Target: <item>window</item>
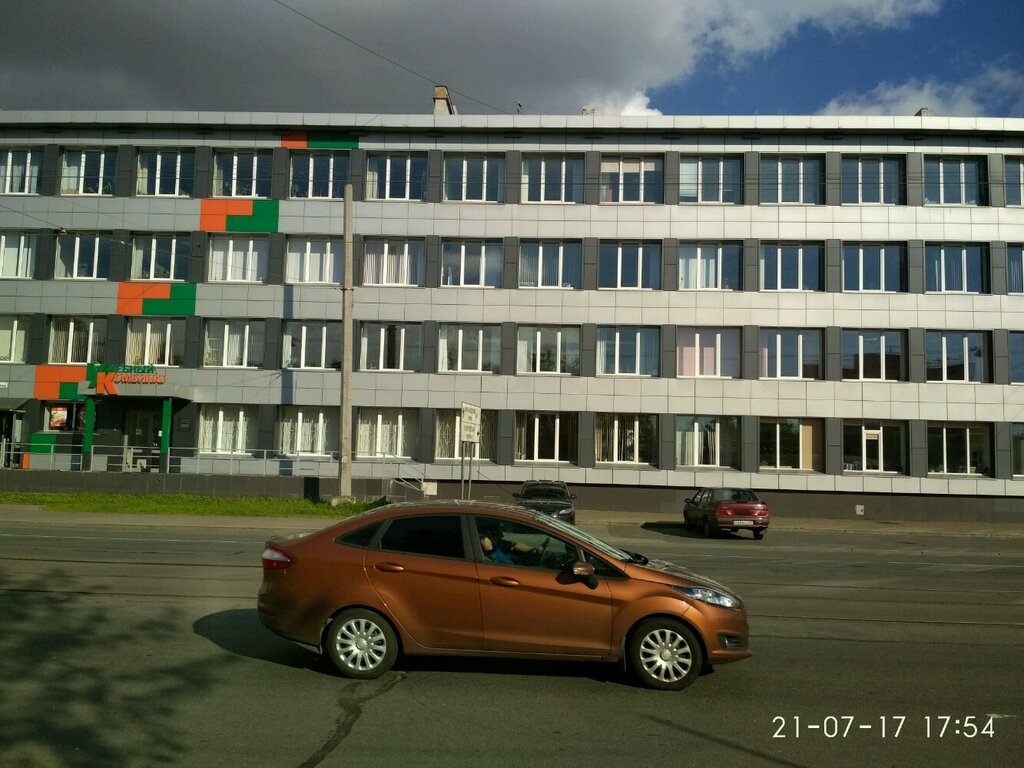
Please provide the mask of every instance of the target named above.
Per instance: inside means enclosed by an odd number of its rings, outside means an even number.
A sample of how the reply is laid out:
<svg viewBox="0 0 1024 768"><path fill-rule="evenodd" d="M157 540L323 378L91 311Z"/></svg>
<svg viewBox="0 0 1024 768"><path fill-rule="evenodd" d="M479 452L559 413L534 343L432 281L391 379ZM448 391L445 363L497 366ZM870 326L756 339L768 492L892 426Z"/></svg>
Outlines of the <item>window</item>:
<svg viewBox="0 0 1024 768"><path fill-rule="evenodd" d="M1021 205L1024 201L1024 195L1021 194L1024 189L1024 158L1007 158L1005 165L1005 177L1006 199L1007 205Z"/></svg>
<svg viewBox="0 0 1024 768"><path fill-rule="evenodd" d="M581 559L580 549L574 544L527 523L498 518L474 517L474 523L484 560L489 563L562 573L571 564ZM622 577L620 573L594 557L595 572L603 576ZM519 543L525 551L514 548ZM603 565L603 571L596 570L599 565Z"/></svg>
<svg viewBox="0 0 1024 768"><path fill-rule="evenodd" d="M847 292L906 292L906 257L904 248L896 244L848 244L843 246L843 290Z"/></svg>
<svg viewBox="0 0 1024 768"><path fill-rule="evenodd" d="M58 250L55 277L59 279L105 279L109 277L111 247L111 239L98 235L61 235L58 239Z"/></svg>
<svg viewBox="0 0 1024 768"><path fill-rule="evenodd" d="M596 415L595 437L596 457L597 462L607 462L641 464L656 464L658 452L657 416L651 414L600 414Z"/></svg>
<svg viewBox="0 0 1024 768"><path fill-rule="evenodd" d="M279 411L278 428L278 451L285 455L304 455L327 456L337 451L339 439L338 408L307 406L282 406Z"/></svg>
<svg viewBox="0 0 1024 768"><path fill-rule="evenodd" d="M1011 431L1011 442L1013 469L1013 476L1019 476L1024 475L1024 423L1015 423L1010 425Z"/></svg>
<svg viewBox="0 0 1024 768"><path fill-rule="evenodd" d="M115 186L117 153L114 149L104 150L100 149L90 150L69 149L64 151L61 194L84 195L113 195Z"/></svg>
<svg viewBox="0 0 1024 768"><path fill-rule="evenodd" d="M500 372L501 350L500 325L448 325L444 324L439 327L438 372L487 372L496 373Z"/></svg>
<svg viewBox="0 0 1024 768"><path fill-rule="evenodd" d="M2 315L0 319L0 363L25 363L25 343L29 325L29 316L22 316Z"/></svg>
<svg viewBox="0 0 1024 768"><path fill-rule="evenodd" d="M19 194L38 194L38 185L42 155L40 150L0 148L0 194L8 195Z"/></svg>
<svg viewBox="0 0 1024 768"><path fill-rule="evenodd" d="M580 328L565 326L519 326L517 333L517 374L542 374L542 373L580 375Z"/></svg>
<svg viewBox="0 0 1024 768"><path fill-rule="evenodd" d="M961 244L939 245L930 244L926 246L925 259L926 292L948 292L989 293L989 261L987 247L977 244Z"/></svg>
<svg viewBox="0 0 1024 768"><path fill-rule="evenodd" d="M97 363L101 361L104 353L106 337L106 318L70 317L56 317L51 320L48 362L55 364L78 364Z"/></svg>
<svg viewBox="0 0 1024 768"><path fill-rule="evenodd" d="M194 192L195 162L194 150L162 149L153 150L140 150L138 156L138 175L136 191L139 196L193 197Z"/></svg>
<svg viewBox="0 0 1024 768"><path fill-rule="evenodd" d="M630 327L613 327L606 326L597 328L597 374L658 376L660 368L660 328Z"/></svg>
<svg viewBox="0 0 1024 768"><path fill-rule="evenodd" d="M358 455L372 457L388 456L410 458L415 450L419 434L418 409L372 408L361 407L358 409L356 450Z"/></svg>
<svg viewBox="0 0 1024 768"><path fill-rule="evenodd" d="M823 247L817 244L763 244L761 252L761 290L788 290L823 291Z"/></svg>
<svg viewBox="0 0 1024 768"><path fill-rule="evenodd" d="M421 367L421 328L420 324L374 323L366 322L360 326L360 370L418 371Z"/></svg>
<svg viewBox="0 0 1024 768"><path fill-rule="evenodd" d="M821 157L813 156L775 156L767 155L760 158L760 200L761 204L774 203L821 204L824 200L824 177Z"/></svg>
<svg viewBox="0 0 1024 768"><path fill-rule="evenodd" d="M125 361L126 365L149 366L181 366L184 361L185 335L185 319L172 319L136 317L128 319L128 335Z"/></svg>
<svg viewBox="0 0 1024 768"><path fill-rule="evenodd" d="M736 378L740 377L740 330L736 328L690 327L679 327L677 331L677 377L715 377Z"/></svg>
<svg viewBox="0 0 1024 768"><path fill-rule="evenodd" d="M419 241L401 241L367 240L364 245L363 274L363 285L398 286L422 286L424 282L424 256L423 243Z"/></svg>
<svg viewBox="0 0 1024 768"><path fill-rule="evenodd" d="M573 413L530 412L516 412L515 457L517 461L537 461L576 462L578 453L578 415Z"/></svg>
<svg viewBox="0 0 1024 768"><path fill-rule="evenodd" d="M463 444L460 439L461 431L461 411L457 409L446 409L437 411L435 454L436 459L463 459ZM497 454L497 426L498 420L497 411L489 410L481 410L479 444L468 444L469 451L465 456L484 461L494 461Z"/></svg>
<svg viewBox="0 0 1024 768"><path fill-rule="evenodd" d="M540 155L524 156L522 163L522 188L521 201L526 202L547 202L582 203L583 196L584 169L582 156Z"/></svg>
<svg viewBox="0 0 1024 768"><path fill-rule="evenodd" d="M987 205L987 184L986 157L963 158L929 157L925 159L925 185L924 194L925 204L935 204L950 205L956 204L975 205Z"/></svg>
<svg viewBox="0 0 1024 768"><path fill-rule="evenodd" d="M502 280L503 258L503 245L501 241L447 241L442 244L441 286L492 287L500 287Z"/></svg>
<svg viewBox="0 0 1024 768"><path fill-rule="evenodd" d="M842 204L882 204L897 205L905 203L904 182L905 175L903 159L898 157L845 156L842 160L841 182L842 192Z"/></svg>
<svg viewBox="0 0 1024 768"><path fill-rule="evenodd" d="M285 323L284 340L284 360L286 368L341 369L342 338L342 326L340 322L317 321L289 321Z"/></svg>
<svg viewBox="0 0 1024 768"><path fill-rule="evenodd" d="M582 243L566 242L521 242L519 264L519 287L558 288L579 289L582 284Z"/></svg>
<svg viewBox="0 0 1024 768"><path fill-rule="evenodd" d="M432 515L430 516L402 517L391 520L380 541L381 550L409 554L462 559L466 557L461 517L457 515Z"/></svg>
<svg viewBox="0 0 1024 768"><path fill-rule="evenodd" d="M1011 383L1024 383L1024 332L1009 332L1009 339L1010 367L1010 379Z"/></svg>
<svg viewBox="0 0 1024 768"><path fill-rule="evenodd" d="M730 468L739 468L739 430L737 418L728 416L697 416L676 416L676 450L677 464L684 467L699 466Z"/></svg>
<svg viewBox="0 0 1024 768"><path fill-rule="evenodd" d="M250 452L256 448L258 429L258 407L250 405L204 404L200 408L199 452L229 454Z"/></svg>
<svg viewBox="0 0 1024 768"><path fill-rule="evenodd" d="M131 276L132 280L171 280L182 281L187 280L189 271L189 262L191 255L191 241L189 235L161 234L159 235L138 235L134 238Z"/></svg>
<svg viewBox="0 0 1024 768"><path fill-rule="evenodd" d="M843 379L858 380L880 380L899 381L906 380L906 365L904 332L895 330L875 330L843 329L842 334L842 353Z"/></svg>
<svg viewBox="0 0 1024 768"><path fill-rule="evenodd" d="M1024 293L1024 248L1020 245L1010 245L1007 250L1008 264L1008 292L1012 294L1017 294Z"/></svg>
<svg viewBox="0 0 1024 768"><path fill-rule="evenodd" d="M85 403L44 403L44 431L73 432L80 432L84 430Z"/></svg>
<svg viewBox="0 0 1024 768"><path fill-rule="evenodd" d="M986 382L991 380L989 370L989 351L988 334L980 331L969 332L925 331L925 351L927 375L927 381L962 382Z"/></svg>
<svg viewBox="0 0 1024 768"><path fill-rule="evenodd" d="M759 377L768 379L785 378L822 379L821 358L821 331L812 329L762 329L760 335L759 364Z"/></svg>
<svg viewBox="0 0 1024 768"><path fill-rule="evenodd" d="M639 243L603 242L600 248L599 277L598 288L634 288L658 290L661 285L661 246L657 243Z"/></svg>
<svg viewBox="0 0 1024 768"><path fill-rule="evenodd" d="M664 198L663 159L656 157L606 157L601 159L600 172L600 202L605 203L626 203L631 202L654 203L662 203Z"/></svg>
<svg viewBox="0 0 1024 768"><path fill-rule="evenodd" d="M820 471L823 465L823 427L820 420L782 419L761 419L760 426L759 464L761 468L780 470L811 470Z"/></svg>
<svg viewBox="0 0 1024 768"><path fill-rule="evenodd" d="M499 154L460 155L445 155L444 164L444 199L450 201L505 202L505 157Z"/></svg>
<svg viewBox="0 0 1024 768"><path fill-rule="evenodd" d="M0 231L0 279L9 279L13 278L28 279L33 277L35 266L35 257L37 245L37 236L33 234Z"/></svg>
<svg viewBox="0 0 1024 768"><path fill-rule="evenodd" d="M741 286L741 245L737 243L679 243L679 290L703 289L726 290L739 290Z"/></svg>
<svg viewBox="0 0 1024 768"><path fill-rule="evenodd" d="M991 450L991 427L987 424L949 423L928 423L928 472L938 474L992 475Z"/></svg>
<svg viewBox="0 0 1024 768"><path fill-rule="evenodd" d="M291 284L305 283L328 284L338 284L342 282L343 272L344 244L339 240L292 237L288 239L286 258L286 267L285 282Z"/></svg>
<svg viewBox="0 0 1024 768"><path fill-rule="evenodd" d="M260 283L266 281L269 252L269 240L264 237L241 236L219 236L213 238L210 247L209 281Z"/></svg>
<svg viewBox="0 0 1024 768"><path fill-rule="evenodd" d="M884 472L905 474L908 450L906 425L896 422L843 422L843 459L845 471L866 472Z"/></svg>
<svg viewBox="0 0 1024 768"><path fill-rule="evenodd" d="M242 319L207 320L205 340L204 365L218 367L258 367L262 365L265 345L265 324L264 320Z"/></svg>
<svg viewBox="0 0 1024 768"><path fill-rule="evenodd" d="M291 174L290 197L296 198L343 199L345 185L349 178L349 169L350 157L348 152L291 152Z"/></svg>
<svg viewBox="0 0 1024 768"><path fill-rule="evenodd" d="M366 198L376 200L399 200L422 201L426 200L427 184L427 158L425 154L397 153L393 154L370 154L367 161L367 175Z"/></svg>
<svg viewBox="0 0 1024 768"><path fill-rule="evenodd" d="M724 203L741 204L743 199L743 165L741 156L695 156L680 158L680 180L679 199L681 203Z"/></svg>
<svg viewBox="0 0 1024 768"><path fill-rule="evenodd" d="M238 197L267 198L271 197L272 155L269 151L247 152L215 151L214 156L214 194L223 197Z"/></svg>

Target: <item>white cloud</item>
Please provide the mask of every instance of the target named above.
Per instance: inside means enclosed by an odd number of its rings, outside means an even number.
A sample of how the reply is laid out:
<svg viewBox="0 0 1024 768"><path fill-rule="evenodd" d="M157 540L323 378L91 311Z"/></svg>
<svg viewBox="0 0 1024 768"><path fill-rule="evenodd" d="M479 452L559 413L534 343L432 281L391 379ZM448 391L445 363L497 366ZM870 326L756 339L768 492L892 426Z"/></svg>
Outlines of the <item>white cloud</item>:
<svg viewBox="0 0 1024 768"><path fill-rule="evenodd" d="M717 57L733 63L774 50L806 24L832 31L898 26L938 8L941 0L631 0L430 0L349 0L280 0L284 4L246 0L176 0L171 5L133 0L104 0L102 12L79 0L35 0L8 5L0 31L0 73L18 67L23 76L0 79L0 106L10 109L44 107L93 108L139 107L377 112L430 110L433 83L449 85L461 113L513 110L521 102L525 111L578 114L584 104L647 113L647 92L688 78L701 62ZM131 84L119 89L109 72L131 72ZM110 43L113 20L118 28L134 30ZM42 73L55 70L70 73L58 83ZM390 62L374 56L344 38L384 55Z"/></svg>
<svg viewBox="0 0 1024 768"><path fill-rule="evenodd" d="M1004 67L991 67L978 75L958 83L914 79L899 84L883 82L869 92L860 94L847 93L834 98L821 110L821 114L913 116L921 107L930 108L935 114L945 116L980 116L1006 112L1007 105L1011 116L1022 116L1024 112L1024 72Z"/></svg>
<svg viewBox="0 0 1024 768"><path fill-rule="evenodd" d="M650 98L641 91L636 91L631 94L625 95L610 95L594 99L588 102L587 106L593 107L598 115L633 116L655 116L663 114L660 110L650 107Z"/></svg>

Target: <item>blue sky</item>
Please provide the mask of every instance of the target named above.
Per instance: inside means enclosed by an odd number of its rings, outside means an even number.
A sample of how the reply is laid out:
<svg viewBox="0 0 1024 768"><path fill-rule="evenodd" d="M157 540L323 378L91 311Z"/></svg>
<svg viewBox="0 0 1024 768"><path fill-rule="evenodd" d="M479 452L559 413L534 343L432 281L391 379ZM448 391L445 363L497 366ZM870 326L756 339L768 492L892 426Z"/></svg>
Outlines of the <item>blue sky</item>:
<svg viewBox="0 0 1024 768"><path fill-rule="evenodd" d="M0 109L161 109L377 113L430 112L433 84L448 84L462 113L578 114L585 104L604 114L812 114L825 113L912 114L923 105L945 115L1024 116L1024 55L1019 53L1024 25L1024 0L453 0L79 0L7 2L0 25Z"/></svg>

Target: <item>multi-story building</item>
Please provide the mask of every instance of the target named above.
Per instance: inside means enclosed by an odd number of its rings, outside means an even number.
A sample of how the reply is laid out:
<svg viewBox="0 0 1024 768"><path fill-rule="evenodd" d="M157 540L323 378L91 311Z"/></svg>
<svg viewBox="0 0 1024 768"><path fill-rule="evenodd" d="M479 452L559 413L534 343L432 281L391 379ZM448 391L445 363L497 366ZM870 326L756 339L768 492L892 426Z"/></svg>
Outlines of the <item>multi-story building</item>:
<svg viewBox="0 0 1024 768"><path fill-rule="evenodd" d="M337 475L342 335L352 334L353 475L357 480L399 474L445 483L461 478L460 406L466 401L483 409L472 477L501 493L529 477L557 477L579 487L588 504L674 505L695 486L729 484L764 489L789 502L849 511L857 504L924 510L1015 509L1024 489L1024 120L924 117L594 117L133 112L0 112L0 427L7 466L99 472L144 468L173 473ZM341 316L345 205L352 213L354 316Z"/></svg>

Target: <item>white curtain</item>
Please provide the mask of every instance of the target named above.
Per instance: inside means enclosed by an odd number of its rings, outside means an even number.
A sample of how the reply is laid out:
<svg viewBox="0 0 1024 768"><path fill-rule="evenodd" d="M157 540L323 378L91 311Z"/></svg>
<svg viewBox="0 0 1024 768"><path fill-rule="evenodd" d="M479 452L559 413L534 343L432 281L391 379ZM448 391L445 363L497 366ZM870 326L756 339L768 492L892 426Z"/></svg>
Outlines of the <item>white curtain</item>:
<svg viewBox="0 0 1024 768"><path fill-rule="evenodd" d="M519 285L522 287L537 287L539 271L538 268L540 245L539 243L527 243L523 242L520 247L519 270Z"/></svg>

